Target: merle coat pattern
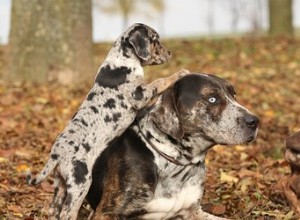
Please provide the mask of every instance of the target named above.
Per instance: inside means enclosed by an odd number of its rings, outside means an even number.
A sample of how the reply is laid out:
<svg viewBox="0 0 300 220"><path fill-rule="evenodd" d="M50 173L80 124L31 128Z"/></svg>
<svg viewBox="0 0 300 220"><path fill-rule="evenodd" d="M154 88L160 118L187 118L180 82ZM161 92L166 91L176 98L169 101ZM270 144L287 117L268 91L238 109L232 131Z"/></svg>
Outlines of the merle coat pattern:
<svg viewBox="0 0 300 220"><path fill-rule="evenodd" d="M205 157L208 150L216 144L231 145L247 143L253 140L257 135L258 118L235 100L235 93L233 87L226 81L213 75L203 74L192 74L182 78L162 94L152 108L140 118L121 136L112 141L109 146L98 158L93 169L93 182L86 198L95 211L93 220L144 219L160 220L164 219L205 220L220 220L220 218L204 212L201 208L201 200L204 188L205 172Z"/></svg>
<svg viewBox="0 0 300 220"><path fill-rule="evenodd" d="M55 180L55 190L54 197L49 212L50 218L67 220L70 219L76 219L78 211L89 189L92 180L91 176L92 172L92 168L97 156L106 148L108 142L123 133L126 128L133 122L136 116L136 111L144 106L156 95L160 93L164 90L176 80L186 74L185 70L164 79L159 79L148 85L144 84L144 74L142 66L160 64L165 62L170 58L170 53L160 44L157 32L148 26L141 24L135 24L127 29L117 40L103 63L100 67L96 77L94 85L81 105L78 111L62 132L57 138L51 150L50 157L43 170L33 180L28 174L28 182L34 185L38 184L42 181L54 170Z"/></svg>

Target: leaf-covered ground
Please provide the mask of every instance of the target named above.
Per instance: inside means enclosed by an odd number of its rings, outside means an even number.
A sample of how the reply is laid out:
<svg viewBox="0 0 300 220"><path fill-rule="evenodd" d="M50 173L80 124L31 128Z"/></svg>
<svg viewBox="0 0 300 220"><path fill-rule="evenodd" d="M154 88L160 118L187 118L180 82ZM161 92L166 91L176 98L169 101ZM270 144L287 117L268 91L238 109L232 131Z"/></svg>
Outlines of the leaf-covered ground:
<svg viewBox="0 0 300 220"><path fill-rule="evenodd" d="M207 157L207 177L205 194L202 202L204 209L214 214L235 219L296 219L287 202L275 185L281 178L290 174L289 166L284 162L283 153L285 138L300 128L300 39L276 38L240 38L238 39L189 40L170 40L164 43L172 51L173 57L169 63L161 66L146 68L147 79L152 80L160 76L166 76L183 68L191 71L213 73L230 81L236 89L238 100L258 115L261 121L259 133L256 141L246 146L236 146L228 147L218 146L211 150ZM46 219L49 202L51 201L53 180L50 178L38 187L31 187L27 185L23 173L29 168L35 173L41 169L46 161L53 141L66 124L86 95L94 79L88 79L88 83L75 88L71 86L61 86L51 83L41 85L26 83L6 83L0 80L0 219L31 219L35 216L39 219ZM109 43L95 46L95 59L100 65L110 47ZM0 71L5 63L3 48L0 49ZM87 213L86 205L82 212Z"/></svg>

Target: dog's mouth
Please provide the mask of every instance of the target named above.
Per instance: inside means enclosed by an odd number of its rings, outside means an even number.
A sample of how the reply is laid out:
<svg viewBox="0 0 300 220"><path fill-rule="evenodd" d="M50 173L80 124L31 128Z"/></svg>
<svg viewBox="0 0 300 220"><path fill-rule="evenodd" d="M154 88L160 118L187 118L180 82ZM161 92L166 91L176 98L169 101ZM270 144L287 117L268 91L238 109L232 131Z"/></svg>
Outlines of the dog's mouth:
<svg viewBox="0 0 300 220"><path fill-rule="evenodd" d="M246 143L250 143L251 142L255 139L256 135L254 134L252 135L251 135L246 139Z"/></svg>

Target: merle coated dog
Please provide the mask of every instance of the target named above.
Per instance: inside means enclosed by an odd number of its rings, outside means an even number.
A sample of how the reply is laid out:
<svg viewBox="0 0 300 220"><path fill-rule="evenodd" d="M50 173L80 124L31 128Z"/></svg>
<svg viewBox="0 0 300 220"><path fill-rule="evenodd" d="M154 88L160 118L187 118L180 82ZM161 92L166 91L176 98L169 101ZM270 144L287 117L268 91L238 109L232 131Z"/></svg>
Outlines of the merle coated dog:
<svg viewBox="0 0 300 220"><path fill-rule="evenodd" d="M143 24L135 24L127 29L117 40L103 63L100 67L93 86L77 112L60 135L57 138L52 148L49 159L43 170L38 174L36 178L31 179L30 172L27 178L29 183L33 185L39 184L42 181L54 170L55 180L55 190L54 197L49 212L49 216L56 219L76 219L78 211L90 187L92 180L92 168L97 157L107 146L107 143L123 133L126 129L135 119L137 110L143 107L155 96L163 91L175 81L187 73L187 71L183 71L166 78L157 80L149 84L145 84L144 77L143 66L148 65L162 64L168 60L170 56L170 52L163 47L159 41L159 36L155 30Z"/></svg>
<svg viewBox="0 0 300 220"><path fill-rule="evenodd" d="M236 101L234 88L226 81L213 75L203 74L191 74L180 79L171 87L163 93L152 107L144 112L124 134L110 142L109 146L98 158L93 168L93 181L87 197L89 203L95 212L93 219L99 220L124 219L195 219L223 219L202 211L200 204L204 188L205 174L205 157L209 149L217 144L232 145L248 143L255 139L259 121L257 117Z"/></svg>

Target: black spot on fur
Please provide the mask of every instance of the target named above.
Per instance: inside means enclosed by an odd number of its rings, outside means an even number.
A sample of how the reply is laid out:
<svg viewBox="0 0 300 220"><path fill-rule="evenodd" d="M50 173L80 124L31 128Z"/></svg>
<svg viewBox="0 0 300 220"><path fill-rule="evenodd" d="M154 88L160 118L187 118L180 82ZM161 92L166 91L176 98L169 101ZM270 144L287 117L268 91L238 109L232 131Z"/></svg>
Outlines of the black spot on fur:
<svg viewBox="0 0 300 220"><path fill-rule="evenodd" d="M185 182L190 176L190 175L187 171L182 178L182 180L181 178L182 182Z"/></svg>
<svg viewBox="0 0 300 220"><path fill-rule="evenodd" d="M83 193L82 190L79 195L79 197L81 197Z"/></svg>
<svg viewBox="0 0 300 220"><path fill-rule="evenodd" d="M88 126L87 122L83 119L81 119L81 123L85 126Z"/></svg>
<svg viewBox="0 0 300 220"><path fill-rule="evenodd" d="M84 143L82 144L86 151L89 152L91 148L89 144L88 143Z"/></svg>
<svg viewBox="0 0 300 220"><path fill-rule="evenodd" d="M176 178L178 175L182 174L183 170L187 167L183 166L181 169L172 175L172 178Z"/></svg>
<svg viewBox="0 0 300 220"><path fill-rule="evenodd" d="M109 98L103 106L106 108L108 108L112 109L116 107L116 103L114 99L110 98L110 100Z"/></svg>
<svg viewBox="0 0 300 220"><path fill-rule="evenodd" d="M131 71L131 69L126 67L126 66L117 67L114 69L110 69L112 68L108 65L101 68L99 73L97 74L95 82L100 86L114 89L118 89L118 86L126 81L126 75L130 73Z"/></svg>
<svg viewBox="0 0 300 220"><path fill-rule="evenodd" d="M107 115L106 115L104 119L105 122L111 122L112 119Z"/></svg>
<svg viewBox="0 0 300 220"><path fill-rule="evenodd" d="M154 88L152 92L152 96L158 95L157 94L157 90L158 92L157 88Z"/></svg>
<svg viewBox="0 0 300 220"><path fill-rule="evenodd" d="M96 94L95 92L92 92L88 94L87 99L87 100L92 101L94 97Z"/></svg>
<svg viewBox="0 0 300 220"><path fill-rule="evenodd" d="M119 128L118 124L115 124L113 127L114 130L117 130L118 126Z"/></svg>
<svg viewBox="0 0 300 220"><path fill-rule="evenodd" d="M179 144L178 141L171 136L167 134L167 137L170 142L175 145L178 145Z"/></svg>
<svg viewBox="0 0 300 220"><path fill-rule="evenodd" d="M54 160L57 160L59 156L56 154L51 154L51 158Z"/></svg>
<svg viewBox="0 0 300 220"><path fill-rule="evenodd" d="M74 141L69 141L68 144L72 146L73 144L74 146Z"/></svg>
<svg viewBox="0 0 300 220"><path fill-rule="evenodd" d="M130 45L128 37L126 38L122 37L121 39L121 43L120 48L122 51L123 56L127 58L130 58L130 56L128 52L129 52L129 48L132 48L131 43Z"/></svg>
<svg viewBox="0 0 300 220"><path fill-rule="evenodd" d="M121 107L125 109L128 109L128 106L123 102L121 102Z"/></svg>
<svg viewBox="0 0 300 220"><path fill-rule="evenodd" d="M59 187L55 187L54 190L54 197L55 199L57 195L59 190Z"/></svg>
<svg viewBox="0 0 300 220"><path fill-rule="evenodd" d="M37 180L36 179L32 179L31 184L32 185L37 185Z"/></svg>
<svg viewBox="0 0 300 220"><path fill-rule="evenodd" d="M112 120L115 122L117 122L121 116L121 113L114 113L113 116Z"/></svg>
<svg viewBox="0 0 300 220"><path fill-rule="evenodd" d="M86 163L83 162L78 160L74 160L76 161L73 161L74 168L74 172L73 175L75 179L75 183L77 184L81 184L85 182L86 180L85 176L88 174L88 171Z"/></svg>
<svg viewBox="0 0 300 220"><path fill-rule="evenodd" d="M78 153L79 148L80 147L76 146L74 148L76 153L77 151Z"/></svg>
<svg viewBox="0 0 300 220"><path fill-rule="evenodd" d="M147 139L152 139L153 137L153 136L148 130L146 134Z"/></svg>
<svg viewBox="0 0 300 220"><path fill-rule="evenodd" d="M70 128L69 133L74 134L75 132L75 130L71 129Z"/></svg>
<svg viewBox="0 0 300 220"><path fill-rule="evenodd" d="M133 97L134 99L139 101L139 100L143 99L144 95L143 93L145 89L144 89L140 86L138 86L135 91L134 90Z"/></svg>
<svg viewBox="0 0 300 220"><path fill-rule="evenodd" d="M93 112L97 114L98 113L99 113L98 109L94 106L92 106L90 107Z"/></svg>
<svg viewBox="0 0 300 220"><path fill-rule="evenodd" d="M118 94L117 97L119 100L124 100L124 96L122 94Z"/></svg>
<svg viewBox="0 0 300 220"><path fill-rule="evenodd" d="M68 207L70 207L72 200L72 194L67 194L64 204Z"/></svg>

